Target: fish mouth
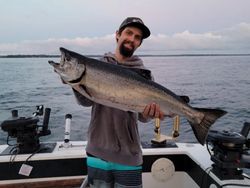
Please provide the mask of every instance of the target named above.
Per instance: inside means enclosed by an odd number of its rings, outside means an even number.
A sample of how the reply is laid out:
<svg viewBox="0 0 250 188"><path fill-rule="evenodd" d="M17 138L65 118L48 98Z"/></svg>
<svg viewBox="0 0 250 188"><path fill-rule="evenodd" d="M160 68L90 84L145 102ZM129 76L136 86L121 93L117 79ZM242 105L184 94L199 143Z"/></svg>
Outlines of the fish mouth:
<svg viewBox="0 0 250 188"><path fill-rule="evenodd" d="M58 73L61 77L64 80L68 80L70 79L66 76L65 72L65 68L64 65L67 60L69 60L69 57L66 56L68 56L67 53L68 50L62 47L59 48L59 49L61 53L61 56L59 64L58 62L53 62L55 61L49 60L48 62L52 67L53 65L54 71L54 72Z"/></svg>
<svg viewBox="0 0 250 188"><path fill-rule="evenodd" d="M51 66L55 68L55 71L60 65L60 63L57 63L53 61L48 61Z"/></svg>
<svg viewBox="0 0 250 188"><path fill-rule="evenodd" d="M55 71L58 72L57 70L59 70L60 64L61 63L57 63L55 62L50 60L50 61L47 62L52 66L53 66Z"/></svg>
<svg viewBox="0 0 250 188"><path fill-rule="evenodd" d="M59 63L49 60L48 63L56 69L59 69L59 66L62 66L64 61L66 57L65 58L67 51L65 48L61 47L59 49L61 53L61 58L60 63Z"/></svg>
<svg viewBox="0 0 250 188"><path fill-rule="evenodd" d="M84 72L79 76L81 77L72 80L67 77L64 73L62 66L61 68L61 63L59 63L52 61L48 61L49 64L54 67L54 72L58 73L63 81L63 82L68 83L75 84L81 81L82 77L84 76Z"/></svg>
<svg viewBox="0 0 250 188"><path fill-rule="evenodd" d="M59 63L54 61L50 60L47 62L54 68L54 72L58 73L63 81L66 83L76 84L81 81L85 73L85 68L84 64L78 63L77 58L78 57L76 53L70 51L62 47L59 48L59 49L61 53L61 58Z"/></svg>
<svg viewBox="0 0 250 188"><path fill-rule="evenodd" d="M68 60L67 55L66 56L68 50L62 47L59 48L59 49L61 53L61 58L60 63L55 62L50 60L48 62L50 65L54 67L56 72L61 72L56 70L60 70L60 66L62 67L66 59L67 60Z"/></svg>
<svg viewBox="0 0 250 188"><path fill-rule="evenodd" d="M53 61L50 60L48 61L50 65L55 66L59 66L60 64L61 63L57 63Z"/></svg>

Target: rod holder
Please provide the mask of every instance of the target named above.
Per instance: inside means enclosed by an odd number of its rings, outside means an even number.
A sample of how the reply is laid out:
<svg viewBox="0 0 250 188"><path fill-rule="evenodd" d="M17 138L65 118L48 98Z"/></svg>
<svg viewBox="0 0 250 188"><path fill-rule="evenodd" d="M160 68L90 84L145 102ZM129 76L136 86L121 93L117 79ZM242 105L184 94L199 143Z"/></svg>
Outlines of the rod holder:
<svg viewBox="0 0 250 188"><path fill-rule="evenodd" d="M173 122L173 126L172 137L175 138L179 136L180 121L180 116L176 115L178 116L175 116Z"/></svg>
<svg viewBox="0 0 250 188"><path fill-rule="evenodd" d="M161 134L160 125L160 120L159 118L155 118L155 126L154 133L155 131L155 136L151 141L152 144L159 145L166 145L166 140L167 142L166 136Z"/></svg>
<svg viewBox="0 0 250 188"><path fill-rule="evenodd" d="M72 115L70 114L66 114L65 117L65 128L64 141L63 146L67 148L71 146L70 139L70 135L71 125Z"/></svg>

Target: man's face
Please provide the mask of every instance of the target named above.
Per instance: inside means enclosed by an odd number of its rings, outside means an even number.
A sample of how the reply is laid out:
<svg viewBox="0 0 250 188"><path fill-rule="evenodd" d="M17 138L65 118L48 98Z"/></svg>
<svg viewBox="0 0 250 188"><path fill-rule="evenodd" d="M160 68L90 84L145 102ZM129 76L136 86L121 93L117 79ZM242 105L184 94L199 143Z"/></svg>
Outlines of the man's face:
<svg viewBox="0 0 250 188"><path fill-rule="evenodd" d="M142 32L139 28L130 26L132 27L127 27L119 34L117 31L116 36L117 40L117 44L119 48L120 54L124 56L125 57L131 57L136 49L141 45L142 39Z"/></svg>

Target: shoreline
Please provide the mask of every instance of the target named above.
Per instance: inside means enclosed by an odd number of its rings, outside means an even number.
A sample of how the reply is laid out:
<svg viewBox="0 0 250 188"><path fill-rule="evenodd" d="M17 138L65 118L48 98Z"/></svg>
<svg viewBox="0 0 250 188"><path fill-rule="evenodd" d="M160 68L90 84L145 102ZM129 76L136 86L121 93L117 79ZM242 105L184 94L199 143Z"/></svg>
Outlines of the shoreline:
<svg viewBox="0 0 250 188"><path fill-rule="evenodd" d="M250 54L152 54L146 55L148 54L138 54L138 56L143 57L184 57L207 56L250 56ZM44 54L36 55L22 55L16 54L18 55L0 55L0 58L58 58L62 56L60 55L48 55ZM93 55L89 54L84 56L91 57L102 57L102 55Z"/></svg>

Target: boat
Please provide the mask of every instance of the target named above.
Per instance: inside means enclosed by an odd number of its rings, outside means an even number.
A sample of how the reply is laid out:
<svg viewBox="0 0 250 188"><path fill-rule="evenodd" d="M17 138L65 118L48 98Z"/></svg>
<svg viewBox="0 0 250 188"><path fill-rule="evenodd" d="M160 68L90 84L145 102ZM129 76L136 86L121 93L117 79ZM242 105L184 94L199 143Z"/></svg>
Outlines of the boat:
<svg viewBox="0 0 250 188"><path fill-rule="evenodd" d="M173 125L175 135L170 138L160 133L160 126L159 121L156 121L155 128L155 135L152 140L141 144L143 155L143 173L142 175L144 188L163 188L167 187L180 188L208 188L231 187L250 187L250 176L242 170L245 169L250 169L250 139L247 139L250 128L250 123L245 123L240 133L225 131L210 131L207 140L207 144L203 146L197 143L177 143L174 137L178 136L178 118ZM0 188L20 188L33 187L31 188L84 187L87 185L86 149L87 141L70 141L70 125L72 116L68 113L65 117L65 136L64 140L56 142L40 142L39 138L51 134L51 132L48 127L50 113L50 109L46 108L44 113L43 106L38 106L36 112L30 117L19 117L16 110L12 110L12 117L6 120L1 123L1 129L8 133L7 145L0 145ZM42 125L38 125L38 116L44 116ZM9 137L16 139L16 144L10 144Z"/></svg>

